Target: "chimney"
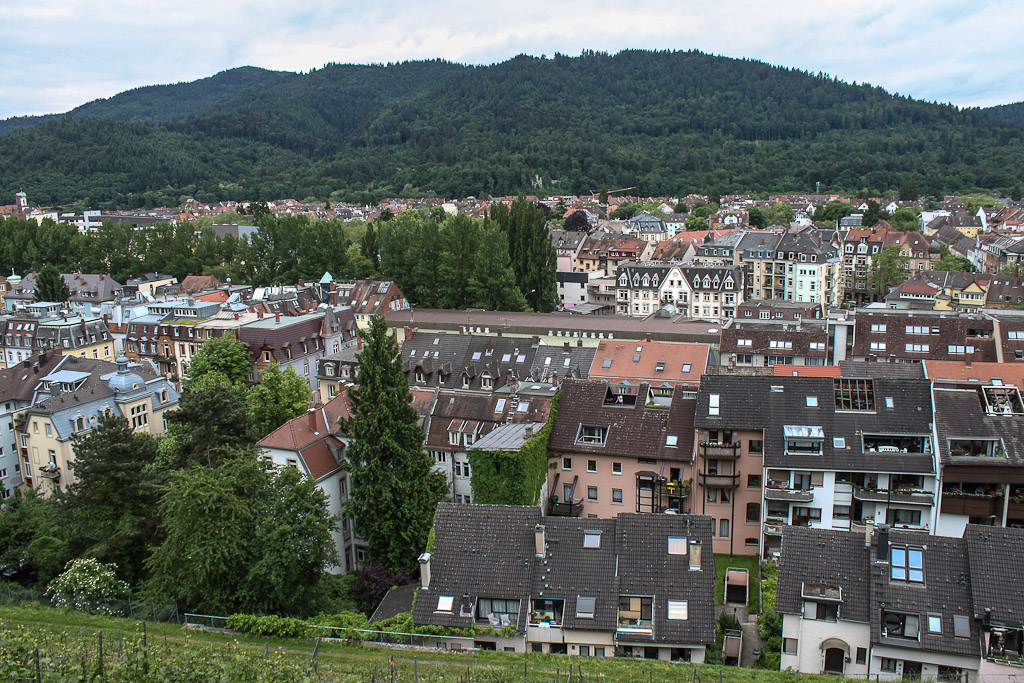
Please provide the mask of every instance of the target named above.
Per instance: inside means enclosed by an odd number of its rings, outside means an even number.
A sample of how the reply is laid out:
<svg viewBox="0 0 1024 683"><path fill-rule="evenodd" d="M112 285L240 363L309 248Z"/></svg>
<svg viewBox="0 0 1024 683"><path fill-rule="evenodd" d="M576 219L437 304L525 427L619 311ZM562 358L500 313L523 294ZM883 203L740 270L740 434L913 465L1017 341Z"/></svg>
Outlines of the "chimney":
<svg viewBox="0 0 1024 683"><path fill-rule="evenodd" d="M459 330L459 334L464 334L466 333L466 329L465 326L460 326Z"/></svg>
<svg viewBox="0 0 1024 683"><path fill-rule="evenodd" d="M234 320L239 320L239 315L240 314L236 313L234 315Z"/></svg>
<svg viewBox="0 0 1024 683"><path fill-rule="evenodd" d="M564 350L569 350L570 346L568 341L565 341L563 346Z"/></svg>
<svg viewBox="0 0 1024 683"><path fill-rule="evenodd" d="M577 347L581 347L583 346L582 339L583 338L578 338L577 341Z"/></svg>
<svg viewBox="0 0 1024 683"><path fill-rule="evenodd" d="M878 543L876 559L880 562L888 562L889 548L889 528L886 526L880 526L878 529Z"/></svg>
<svg viewBox="0 0 1024 683"><path fill-rule="evenodd" d="M652 341L651 337L652 336L648 333L645 337L644 341L648 343Z"/></svg>
<svg viewBox="0 0 1024 683"><path fill-rule="evenodd" d="M872 540L873 533L874 529L874 519L869 519L865 521L865 547L870 547Z"/></svg>
<svg viewBox="0 0 1024 683"><path fill-rule="evenodd" d="M356 335L357 345L357 349L360 350L363 348L363 341L361 335L357 333Z"/></svg>
<svg viewBox="0 0 1024 683"><path fill-rule="evenodd" d="M413 331L412 329L408 327L404 327L404 337L407 341L411 339L413 335Z"/></svg>
<svg viewBox="0 0 1024 683"><path fill-rule="evenodd" d="M690 539L689 544L688 554L689 562L689 569L692 571L700 571L702 568L701 562L702 558L702 541Z"/></svg>
<svg viewBox="0 0 1024 683"><path fill-rule="evenodd" d="M423 589L429 589L431 576L430 571L430 567L431 553L425 552L419 556L418 561L420 565L420 581Z"/></svg>
<svg viewBox="0 0 1024 683"><path fill-rule="evenodd" d="M535 527L535 552L536 556L542 558L546 557L546 533L545 526L541 524L537 524Z"/></svg>
<svg viewBox="0 0 1024 683"><path fill-rule="evenodd" d="M308 424L310 431L316 431L316 410L314 409L307 410Z"/></svg>
<svg viewBox="0 0 1024 683"><path fill-rule="evenodd" d="M552 386L557 388L559 384L559 377L557 373L552 373L552 377L551 382Z"/></svg>
<svg viewBox="0 0 1024 683"><path fill-rule="evenodd" d="M281 316L279 311L278 311L276 312L275 313L275 322L279 324L281 321Z"/></svg>
<svg viewBox="0 0 1024 683"><path fill-rule="evenodd" d="M263 309L261 308L257 308L256 312L257 312L258 319L262 319L263 317Z"/></svg>

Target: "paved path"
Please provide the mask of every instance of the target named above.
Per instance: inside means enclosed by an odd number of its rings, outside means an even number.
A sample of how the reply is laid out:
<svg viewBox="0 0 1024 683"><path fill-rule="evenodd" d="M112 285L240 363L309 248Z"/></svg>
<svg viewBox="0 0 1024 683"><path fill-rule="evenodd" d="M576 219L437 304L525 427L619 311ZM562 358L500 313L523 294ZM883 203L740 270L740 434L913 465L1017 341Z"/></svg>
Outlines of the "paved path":
<svg viewBox="0 0 1024 683"><path fill-rule="evenodd" d="M763 649L757 626L757 615L749 615L746 606L736 604L716 605L716 618L723 613L733 614L739 622L743 635L742 649L740 659L740 666L746 668L752 667L754 660L753 649Z"/></svg>

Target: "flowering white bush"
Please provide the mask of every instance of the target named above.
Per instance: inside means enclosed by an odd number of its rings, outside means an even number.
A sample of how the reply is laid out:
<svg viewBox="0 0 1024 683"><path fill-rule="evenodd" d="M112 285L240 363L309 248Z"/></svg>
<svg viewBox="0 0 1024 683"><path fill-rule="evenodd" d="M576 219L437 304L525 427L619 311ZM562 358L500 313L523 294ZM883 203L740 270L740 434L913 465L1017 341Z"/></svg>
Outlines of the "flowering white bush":
<svg viewBox="0 0 1024 683"><path fill-rule="evenodd" d="M51 581L47 590L54 594L54 602L59 607L68 607L76 610L112 614L113 610L104 601L124 597L129 593L129 585L118 579L115 572L116 564L105 564L91 558L71 560L67 565L64 572Z"/></svg>

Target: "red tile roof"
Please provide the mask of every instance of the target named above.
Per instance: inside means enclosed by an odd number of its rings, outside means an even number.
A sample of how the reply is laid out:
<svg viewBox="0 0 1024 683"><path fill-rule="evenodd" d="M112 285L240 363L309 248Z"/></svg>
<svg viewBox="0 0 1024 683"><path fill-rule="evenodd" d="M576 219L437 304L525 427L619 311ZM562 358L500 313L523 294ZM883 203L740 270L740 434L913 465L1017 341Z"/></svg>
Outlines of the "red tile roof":
<svg viewBox="0 0 1024 683"><path fill-rule="evenodd" d="M774 375L779 377L788 376L815 377L837 377L841 376L841 369L837 366L808 366L786 365L773 365Z"/></svg>
<svg viewBox="0 0 1024 683"><path fill-rule="evenodd" d="M947 361L925 360L924 364L927 377L932 380L969 381L985 383L990 383L993 378L999 378L1003 384L1012 384L1020 387L1024 386L1024 364L987 362L973 362L969 364L963 361Z"/></svg>
<svg viewBox="0 0 1024 683"><path fill-rule="evenodd" d="M320 405L307 413L289 421L258 442L260 447L286 450L301 451L317 442L322 441L332 433L338 433L338 418L351 416L351 405L349 401L346 388L342 387L338 395L326 404Z"/></svg>

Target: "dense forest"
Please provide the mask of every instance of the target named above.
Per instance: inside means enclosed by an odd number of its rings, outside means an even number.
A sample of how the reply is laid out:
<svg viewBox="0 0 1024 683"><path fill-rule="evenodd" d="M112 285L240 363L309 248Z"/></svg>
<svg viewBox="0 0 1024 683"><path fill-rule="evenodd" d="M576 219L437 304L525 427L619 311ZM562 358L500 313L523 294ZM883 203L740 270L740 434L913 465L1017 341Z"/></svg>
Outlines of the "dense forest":
<svg viewBox="0 0 1024 683"><path fill-rule="evenodd" d="M1024 159L1024 130L983 111L916 101L864 84L848 84L824 75L693 52L625 51L615 55L591 52L548 59L522 56L495 65L471 67L436 61L361 66L332 64L306 74L280 75L223 96L207 92L203 105L126 103L93 112L97 118L56 117L0 138L0 197L23 189L38 203L112 202L123 208L177 203L183 195L208 200L292 197L347 200L426 195L454 197L514 194L529 189L536 175L543 179L545 192L581 192L634 185L641 195L667 195L697 191L812 191L819 181L823 190L885 192L910 184L940 192L1007 189L1021 182Z"/></svg>
<svg viewBox="0 0 1024 683"><path fill-rule="evenodd" d="M1018 102L1014 103L1006 104L986 108L981 110L988 115L992 117L1004 120L1015 125L1024 127L1024 102Z"/></svg>

